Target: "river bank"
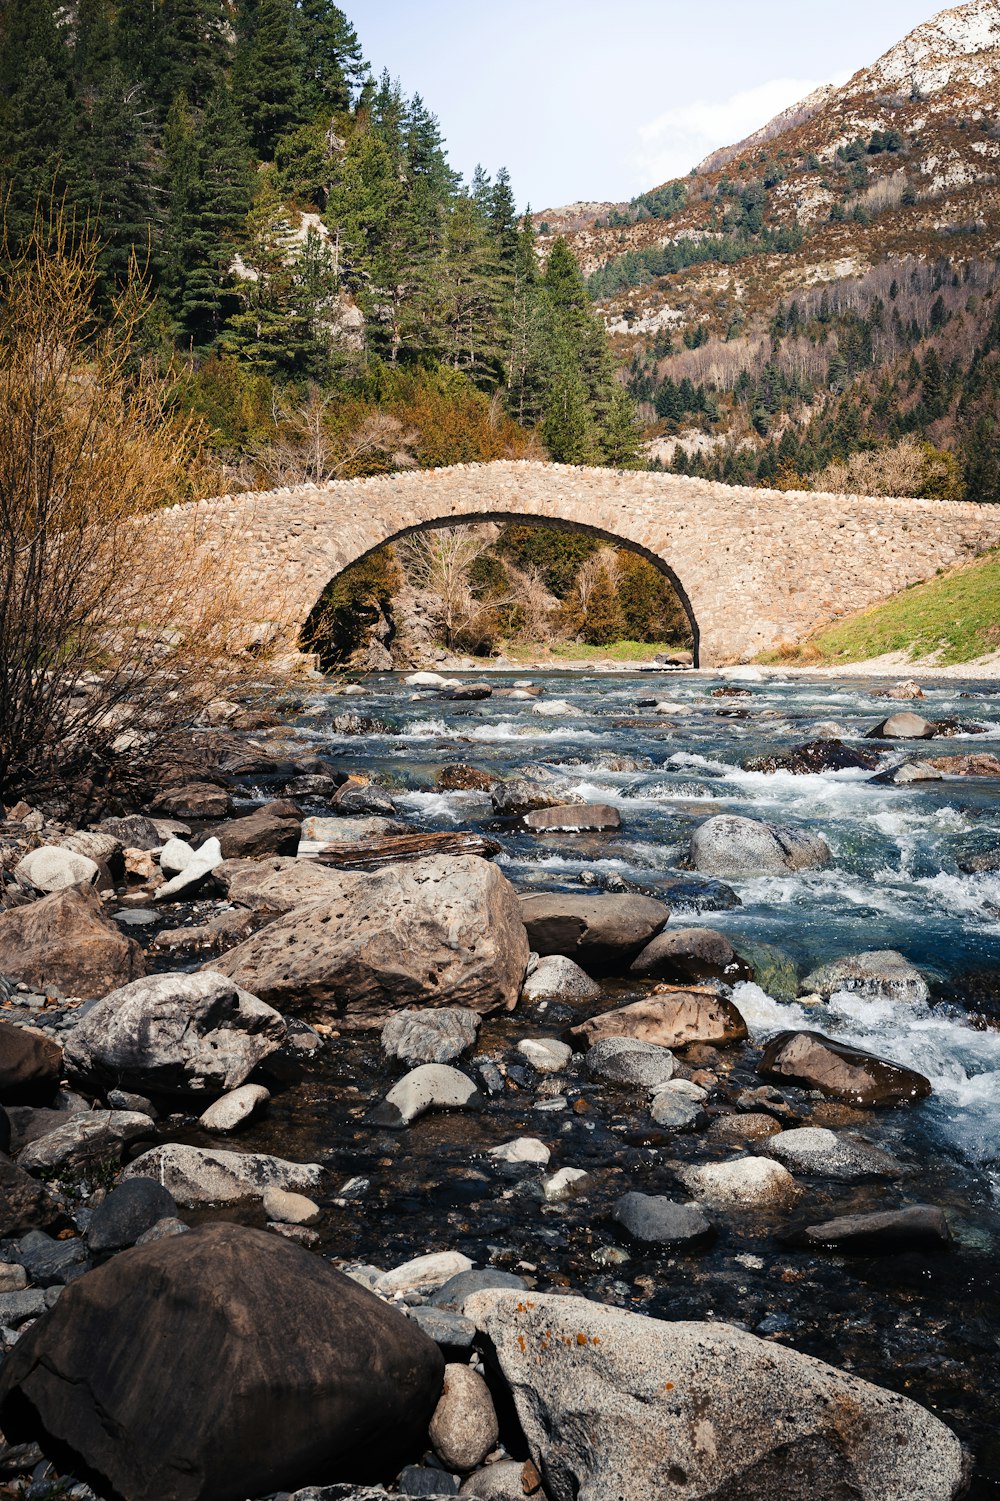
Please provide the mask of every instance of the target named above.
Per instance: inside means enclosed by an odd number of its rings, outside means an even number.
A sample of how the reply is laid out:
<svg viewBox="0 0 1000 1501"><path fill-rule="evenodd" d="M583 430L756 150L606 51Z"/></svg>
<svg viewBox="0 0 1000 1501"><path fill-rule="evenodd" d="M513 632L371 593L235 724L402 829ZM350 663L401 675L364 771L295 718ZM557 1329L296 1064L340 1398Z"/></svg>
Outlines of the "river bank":
<svg viewBox="0 0 1000 1501"><path fill-rule="evenodd" d="M696 1487L677 1494L741 1497L957 1495L960 1465L937 1427L920 1428L924 1475L911 1473L901 1445L894 1470L877 1479L854 1432L779 1451L782 1423L796 1436L812 1382L844 1393L892 1446L895 1431L857 1378L917 1400L967 1445L973 1464L970 1496L996 1497L999 778L964 773L1000 739L1000 699L981 681L924 683L925 700L885 700L890 684L750 669L713 673L556 673L516 688L524 669L446 684L388 675L315 685L280 725L197 733L184 777L167 785L145 815L151 848L131 846L138 826L104 829L109 880L88 921L114 930L120 987L139 986L130 1005L150 1006L136 963L169 986L175 1035L189 1037L196 966L229 976L276 1017L252 1027L249 1053L215 1012L207 1034L227 1063L192 1092L192 1075L210 1065L162 1040L125 1056L98 1028L100 986L75 992L66 981L82 970L81 930L38 925L40 890L0 914L0 973L27 962L39 968L14 985L0 1015L67 1050L49 1069L50 1102L11 1108L13 1154L49 1196L51 1247L4 1228L7 1266L24 1269L11 1354L45 1334L41 1305L62 1306L67 1340L89 1278L183 1238L161 1228L167 1219L198 1228L223 1221L340 1267L480 1379L461 1412L482 1421L477 1445L457 1449L441 1418L385 1477L402 1494L641 1496L668 1452ZM727 1406L726 1384L690 1367L691 1402L713 1425L716 1460L709 1462L624 1370L602 1366L602 1343L622 1341L674 1383L688 1330L737 1373L745 1414ZM783 1076L765 1061L776 1034L814 1032L890 1061L930 1087L926 1097L865 1097L826 1074ZM109 1258L93 1227L126 1181L166 1187L173 1211L145 1227L168 1237ZM518 1339L587 1330L588 1363L570 1378L519 1369ZM130 1380L149 1394L150 1361L179 1367L201 1394L203 1377L160 1324L147 1357L133 1323L125 1338ZM2 826L6 848L81 838L22 808ZM931 740L869 736L893 713L915 711L940 730ZM412 1070L440 1066L438 1106L404 1121L420 1091ZM580 1444L572 1388L581 1383L604 1444ZM295 1224L272 1190L284 1186L312 1202ZM280 1164L236 1181L226 1155ZM400 863L393 840L425 840L422 860ZM100 1149L81 1142L80 1116L100 1117ZM300 1483L354 1479L328 1461ZM439 853L450 839L480 840L478 855ZM923 762L926 781L889 779L905 763ZM177 1441L192 1446L202 1430L189 1412ZM469 1290L503 1274L510 1293ZM451 1272L480 1278L442 1292ZM809 1355L844 1375L794 1364Z"/></svg>

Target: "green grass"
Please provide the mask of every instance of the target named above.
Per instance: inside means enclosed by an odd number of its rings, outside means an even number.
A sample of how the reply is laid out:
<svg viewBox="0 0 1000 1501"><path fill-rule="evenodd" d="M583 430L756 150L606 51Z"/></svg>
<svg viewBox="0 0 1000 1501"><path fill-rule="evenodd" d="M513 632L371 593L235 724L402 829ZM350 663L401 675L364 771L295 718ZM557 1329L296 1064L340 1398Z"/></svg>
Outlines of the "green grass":
<svg viewBox="0 0 1000 1501"><path fill-rule="evenodd" d="M829 626L795 648L784 648L761 655L760 661L770 663L836 664L865 660L894 652L908 652L912 660L932 656L942 665L963 663L1000 650L1000 552L994 551L971 564L909 588L885 602Z"/></svg>
<svg viewBox="0 0 1000 1501"><path fill-rule="evenodd" d="M618 662L651 661L658 654L684 653L687 649L671 643L654 643L630 641L626 640L612 643L603 647L574 642L564 642L553 644L518 644L505 647L504 654L517 661L533 661L548 657L557 660L571 662L596 661L614 661Z"/></svg>

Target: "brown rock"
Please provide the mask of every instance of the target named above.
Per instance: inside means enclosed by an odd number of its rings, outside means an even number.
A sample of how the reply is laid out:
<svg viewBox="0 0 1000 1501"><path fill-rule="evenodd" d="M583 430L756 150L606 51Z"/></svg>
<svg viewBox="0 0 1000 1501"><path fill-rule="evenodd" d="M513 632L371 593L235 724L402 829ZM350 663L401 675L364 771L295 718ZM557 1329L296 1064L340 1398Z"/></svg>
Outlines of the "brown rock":
<svg viewBox="0 0 1000 1501"><path fill-rule="evenodd" d="M49 1190L0 1153L0 1238L16 1237L34 1229L50 1230L56 1228L64 1221L65 1217L58 1203Z"/></svg>
<svg viewBox="0 0 1000 1501"><path fill-rule="evenodd" d="M169 788L160 794L151 806L151 811L174 817L201 819L225 818L232 810L231 799L227 790L207 781L195 781Z"/></svg>
<svg viewBox="0 0 1000 1501"><path fill-rule="evenodd" d="M1000 758L990 753L985 752L951 757L946 756L931 758L930 763L934 768L948 775L977 777L1000 778Z"/></svg>
<svg viewBox="0 0 1000 1501"><path fill-rule="evenodd" d="M543 956L560 954L573 959L589 972L625 968L638 953L666 924L671 911L664 903L639 895L578 895L556 892L527 894L521 898L521 910L532 950Z"/></svg>
<svg viewBox="0 0 1000 1501"><path fill-rule="evenodd" d="M782 1128L774 1118L764 1113L737 1113L719 1116L712 1121L706 1133L707 1139L733 1146L742 1146L746 1144L761 1141L779 1133Z"/></svg>
<svg viewBox="0 0 1000 1501"><path fill-rule="evenodd" d="M435 1452L448 1469L461 1472L470 1471L480 1464L496 1445L499 1435L498 1421L489 1389L481 1376L467 1365L449 1364L445 1369L443 1389L429 1426L429 1436Z"/></svg>
<svg viewBox="0 0 1000 1501"><path fill-rule="evenodd" d="M493 778L483 771L463 764L451 764L440 768L435 779L437 786L444 790L472 790L488 792L493 784Z"/></svg>
<svg viewBox="0 0 1000 1501"><path fill-rule="evenodd" d="M745 1039L748 1035L745 1022L733 1003L709 990L677 989L663 985L645 999L611 1011L605 1012L569 1029L566 1036L576 1047L587 1048L606 1038L624 1036L670 1048L678 1048L694 1042L724 1044Z"/></svg>
<svg viewBox="0 0 1000 1501"><path fill-rule="evenodd" d="M62 1049L42 1034L0 1022L0 1103L7 1105L44 1105L49 1102L59 1082L62 1068Z"/></svg>
<svg viewBox="0 0 1000 1501"><path fill-rule="evenodd" d="M219 827L216 832L225 859L254 858L269 855L296 855L300 835L301 819L297 817L279 816L261 809L246 816L230 820Z"/></svg>
<svg viewBox="0 0 1000 1501"><path fill-rule="evenodd" d="M363 874L328 871L329 893L323 900L285 914L210 966L282 1010L299 1010L311 1004L325 1005L366 1026L383 1020L399 1007L411 1004L465 1006L484 1014L516 1005L530 953L515 891L495 866L475 857L435 857Z"/></svg>
<svg viewBox="0 0 1000 1501"><path fill-rule="evenodd" d="M443 1362L437 1347L411 1322L317 1256L272 1233L219 1223L128 1250L66 1288L54 1308L22 1337L0 1371L0 1423L8 1441L56 1446L95 1478L97 1489L127 1501L229 1501L356 1477L395 1474L411 1446L418 1446L442 1386Z"/></svg>
<svg viewBox="0 0 1000 1501"><path fill-rule="evenodd" d="M259 913L282 914L316 901L340 889L341 874L312 862L281 856L273 856L258 860L246 859L225 861L213 871L213 879L220 884L231 902Z"/></svg>
<svg viewBox="0 0 1000 1501"><path fill-rule="evenodd" d="M618 829L621 825L621 819L617 809L608 805L596 804L578 804L533 810L524 815L523 822L527 829L537 832L598 832Z"/></svg>
<svg viewBox="0 0 1000 1501"><path fill-rule="evenodd" d="M864 1108L922 1099L932 1093L929 1080L911 1069L847 1045L813 1031L785 1031L771 1040L758 1066L759 1075L777 1081L795 1083L818 1090L826 1096Z"/></svg>
<svg viewBox="0 0 1000 1501"><path fill-rule="evenodd" d="M738 955L725 935L713 929L696 927L662 931L646 946L631 965L631 973L681 984L700 982L709 979L720 979L732 984L753 979L753 968Z"/></svg>
<svg viewBox="0 0 1000 1501"><path fill-rule="evenodd" d="M88 997L99 996L145 973L142 952L138 944L123 935L118 925L104 917L96 890L88 887L70 887L30 904L0 914L0 971L41 990L54 985L67 995Z"/></svg>

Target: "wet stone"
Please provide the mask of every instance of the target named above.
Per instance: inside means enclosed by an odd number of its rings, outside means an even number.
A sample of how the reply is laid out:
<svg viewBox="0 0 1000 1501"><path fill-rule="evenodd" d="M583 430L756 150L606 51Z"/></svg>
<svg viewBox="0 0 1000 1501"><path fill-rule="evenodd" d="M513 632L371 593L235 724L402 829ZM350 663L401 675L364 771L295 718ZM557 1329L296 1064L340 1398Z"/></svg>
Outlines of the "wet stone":
<svg viewBox="0 0 1000 1501"><path fill-rule="evenodd" d="M666 1246L698 1245L710 1239L714 1232L711 1222L698 1205L676 1202L664 1196L654 1196L636 1192L629 1192L616 1202L612 1212L613 1218L634 1241L643 1244Z"/></svg>
<svg viewBox="0 0 1000 1501"><path fill-rule="evenodd" d="M435 1009L400 1011L386 1022L381 1034L381 1044L387 1056L399 1058L411 1064L430 1063L447 1064L475 1045L481 1021L478 1013L464 1008L444 1007Z"/></svg>

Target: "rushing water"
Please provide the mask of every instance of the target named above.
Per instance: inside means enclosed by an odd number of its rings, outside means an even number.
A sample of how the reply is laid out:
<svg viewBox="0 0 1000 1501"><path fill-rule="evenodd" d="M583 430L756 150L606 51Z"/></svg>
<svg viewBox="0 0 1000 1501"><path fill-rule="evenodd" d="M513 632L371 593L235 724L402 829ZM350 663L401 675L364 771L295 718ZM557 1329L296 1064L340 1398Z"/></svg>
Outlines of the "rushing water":
<svg viewBox="0 0 1000 1501"><path fill-rule="evenodd" d="M269 1125L257 1128L259 1144L292 1156L322 1158L338 1183L362 1179L332 1201L328 1250L385 1263L449 1244L484 1262L526 1268L542 1280L668 1317L724 1317L918 1397L955 1426L976 1452L975 1498L1000 1496L997 1249L1000 1226L1000 875L965 875L957 862L969 852L1000 843L1000 782L965 778L905 786L877 785L865 770L801 776L748 772L744 761L816 739L817 727L834 721L852 744L895 708L976 722L986 733L894 747L884 764L919 755L1000 749L1000 692L982 683L953 681L928 687L924 703L900 706L874 696L869 680L747 682L747 698L711 696L724 680L707 674L536 674L546 701L566 700L577 713L539 714L532 703L499 698L459 703L407 687L396 674L366 678L364 697L319 690L291 729L310 748L389 786L404 817L421 828L485 830L502 843L501 867L518 888L671 890L676 923L718 926L737 944L776 948L786 958L784 996L750 983L733 994L757 1042L782 1028L807 1025L916 1067L931 1078L934 1095L914 1108L856 1117L859 1128L915 1165L914 1176L899 1186L810 1184L810 1210L823 1215L916 1201L942 1204L957 1242L945 1256L834 1257L785 1249L777 1222L734 1222L707 1255L668 1258L623 1251L606 1211L624 1188L676 1192L670 1163L707 1151L700 1138L666 1138L636 1102L594 1100L585 1114L548 1112L514 1065L506 1092L478 1118L429 1117L401 1139L365 1125L366 1104L390 1081L375 1038L344 1039L324 1077L275 1101ZM740 905L704 909L683 862L691 830L702 820L721 810L823 832L834 854L828 870L730 881ZM525 773L621 811L619 833L532 836L495 816L487 794L440 791L435 774L456 761L502 776ZM787 960L803 975L828 958L875 948L897 948L923 971L931 986L930 1005L838 995L821 1008L792 998ZM483 1161L482 1149L517 1134L543 1135L557 1143L552 1166L583 1166L593 1174L591 1193L560 1206L546 1205ZM515 1038L560 1030L559 1007L487 1024L479 1053L511 1064ZM363 737L335 735L332 717L348 710L381 719L387 733ZM753 1049L727 1065L727 1087L755 1086ZM816 1123L848 1124L822 1104L805 1105ZM677 882L689 881L687 906L677 904ZM630 995L623 983L609 986L609 1001ZM518 675L495 675L493 687L511 686ZM626 757L641 769L608 769ZM641 700L670 703L658 713Z"/></svg>

